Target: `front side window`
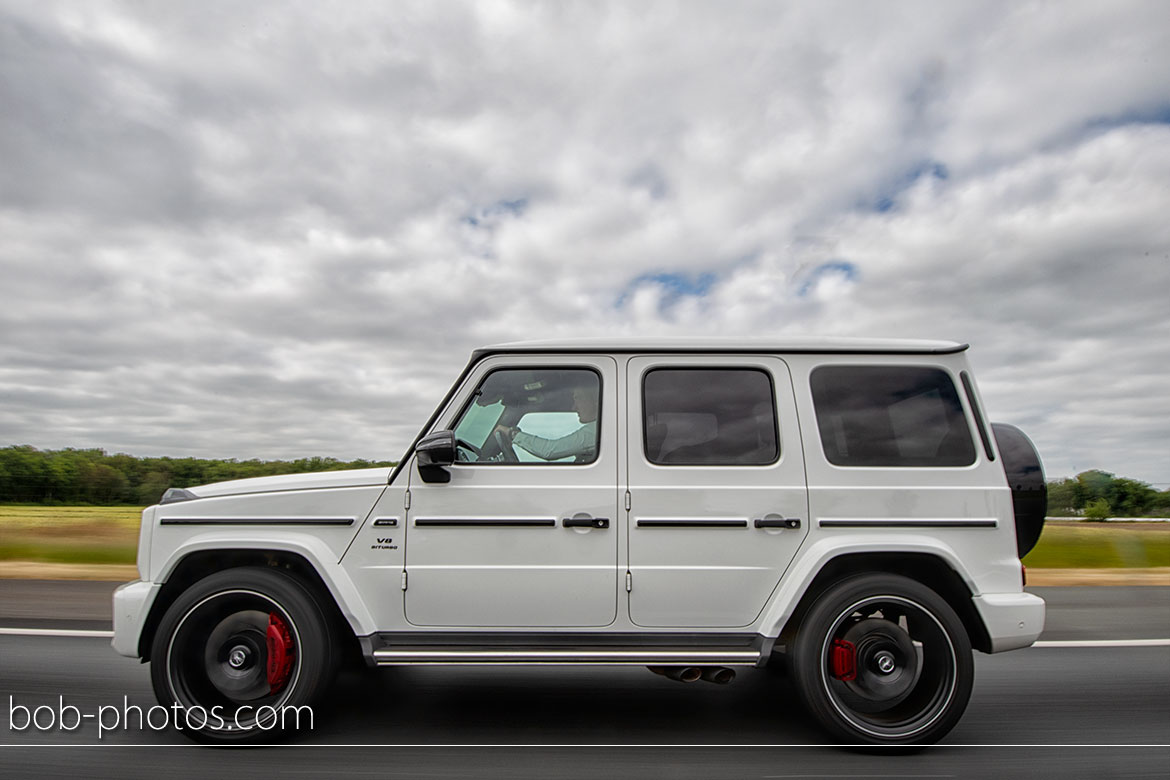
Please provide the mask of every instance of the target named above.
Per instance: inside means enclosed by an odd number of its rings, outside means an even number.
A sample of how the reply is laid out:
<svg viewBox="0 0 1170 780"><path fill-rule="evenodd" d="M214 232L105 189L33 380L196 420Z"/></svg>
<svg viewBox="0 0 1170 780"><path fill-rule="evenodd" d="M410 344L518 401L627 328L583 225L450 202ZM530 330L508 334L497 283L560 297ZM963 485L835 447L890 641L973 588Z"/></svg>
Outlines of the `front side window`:
<svg viewBox="0 0 1170 780"><path fill-rule="evenodd" d="M828 462L840 466L895 467L971 466L975 458L974 447L954 382L946 372L935 368L907 366L822 366L811 373L811 388L822 445Z"/></svg>
<svg viewBox="0 0 1170 780"><path fill-rule="evenodd" d="M588 463L596 460L599 440L600 376L591 369L527 368L494 370L483 379L454 427L459 462L476 463Z"/></svg>
<svg viewBox="0 0 1170 780"><path fill-rule="evenodd" d="M770 376L762 370L741 368L728 369L681 368L652 370L645 375L643 387L644 445L647 460L658 465L767 465L776 461L779 454L774 393Z"/></svg>

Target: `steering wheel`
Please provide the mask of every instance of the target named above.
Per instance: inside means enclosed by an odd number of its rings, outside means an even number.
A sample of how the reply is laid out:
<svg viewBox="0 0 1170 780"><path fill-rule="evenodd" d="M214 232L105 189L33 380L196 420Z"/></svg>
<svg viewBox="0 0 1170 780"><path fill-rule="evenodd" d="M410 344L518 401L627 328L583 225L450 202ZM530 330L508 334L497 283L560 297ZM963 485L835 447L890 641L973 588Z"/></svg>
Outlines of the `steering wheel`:
<svg viewBox="0 0 1170 780"><path fill-rule="evenodd" d="M506 438L503 434L497 430L493 432L494 441L499 449L504 462L509 463L516 463L520 462L510 440Z"/></svg>
<svg viewBox="0 0 1170 780"><path fill-rule="evenodd" d="M482 454L480 449L462 439L456 439L456 461L461 462L474 462L482 460ZM474 459L467 457L468 451L475 456Z"/></svg>

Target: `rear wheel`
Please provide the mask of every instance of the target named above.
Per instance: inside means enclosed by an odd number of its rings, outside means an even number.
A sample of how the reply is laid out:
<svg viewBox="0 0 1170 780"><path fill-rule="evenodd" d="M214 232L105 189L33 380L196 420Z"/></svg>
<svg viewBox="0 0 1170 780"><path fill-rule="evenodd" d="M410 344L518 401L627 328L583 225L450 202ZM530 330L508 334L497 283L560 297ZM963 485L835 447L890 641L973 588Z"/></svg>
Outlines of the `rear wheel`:
<svg viewBox="0 0 1170 780"><path fill-rule="evenodd" d="M914 745L935 743L953 728L964 712L973 686L974 672L970 642L961 621L947 603L932 590L903 576L870 574L848 579L830 588L817 601L802 622L793 647L792 665L794 682L808 709L826 728L847 742L886 745Z"/></svg>
<svg viewBox="0 0 1170 780"><path fill-rule="evenodd" d="M294 577L272 569L240 568L221 571L195 583L171 605L160 624L152 649L152 683L160 704L172 710L173 724L183 733L199 741L242 742L273 739L284 729L311 727L312 712L288 709L311 705L330 682L337 654L325 614L312 594Z"/></svg>

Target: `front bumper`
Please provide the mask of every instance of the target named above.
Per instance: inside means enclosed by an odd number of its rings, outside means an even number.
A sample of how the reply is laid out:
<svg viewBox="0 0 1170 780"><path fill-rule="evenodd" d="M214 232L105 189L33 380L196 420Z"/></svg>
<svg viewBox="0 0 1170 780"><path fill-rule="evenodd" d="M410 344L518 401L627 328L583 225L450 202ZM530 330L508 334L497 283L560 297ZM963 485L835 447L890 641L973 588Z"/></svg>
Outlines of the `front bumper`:
<svg viewBox="0 0 1170 780"><path fill-rule="evenodd" d="M141 633L151 607L161 587L161 584L138 580L117 587L113 595L113 623L114 635L111 643L114 650L125 657L140 657L139 646Z"/></svg>
<svg viewBox="0 0 1170 780"><path fill-rule="evenodd" d="M971 598L990 636L992 653L1027 647L1037 640L1043 630L1045 618L1045 602L1036 595L1028 593L991 593Z"/></svg>

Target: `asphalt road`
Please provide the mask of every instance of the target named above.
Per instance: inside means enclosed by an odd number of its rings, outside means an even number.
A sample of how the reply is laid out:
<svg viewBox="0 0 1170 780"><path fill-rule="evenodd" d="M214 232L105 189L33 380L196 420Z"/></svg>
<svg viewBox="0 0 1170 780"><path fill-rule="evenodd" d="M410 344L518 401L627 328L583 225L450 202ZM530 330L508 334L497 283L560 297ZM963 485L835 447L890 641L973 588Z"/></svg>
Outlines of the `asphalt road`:
<svg viewBox="0 0 1170 780"><path fill-rule="evenodd" d="M1148 587L1035 587L1027 589L1046 599L1048 610L1044 640L1063 640L1113 638L1170 638L1170 587ZM52 627L76 629L109 629L111 620L111 595L118 583L96 581L0 580L0 627Z"/></svg>
<svg viewBox="0 0 1170 780"><path fill-rule="evenodd" d="M450 669L404 668L341 676L328 699L314 710L314 728L299 731L297 745L241 751L192 747L170 731L117 728L99 738L92 719L75 731L16 731L11 707L68 704L90 714L105 706L123 707L123 698L145 710L154 704L147 666L116 656L102 638L0 636L0 776L168 777L247 773L291 777L327 776L568 778L621 777L707 778L784 777L1168 777L1170 763L1170 647L1043 647L992 656L976 655L976 689L966 715L942 745L912 755L872 754L816 745L824 739L799 708L787 680L764 670L744 671L733 685L679 684L638 669ZM1050 604L1048 640L1170 637L1170 588L1053 588L1040 591ZM44 604L46 590L3 582L0 593L0 625L11 626L21 609L19 592ZM69 627L96 620L84 607L84 587L57 620ZM45 623L27 611L22 620ZM329 747L343 742L367 747Z"/></svg>

